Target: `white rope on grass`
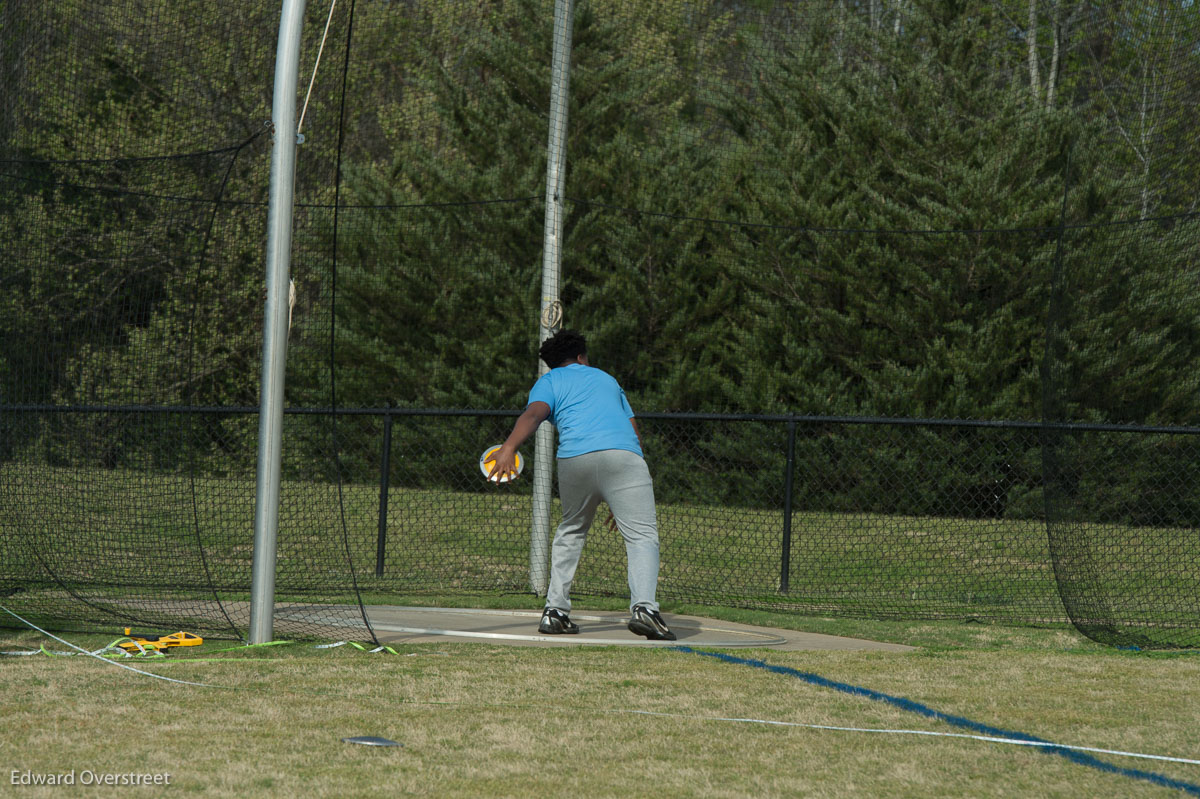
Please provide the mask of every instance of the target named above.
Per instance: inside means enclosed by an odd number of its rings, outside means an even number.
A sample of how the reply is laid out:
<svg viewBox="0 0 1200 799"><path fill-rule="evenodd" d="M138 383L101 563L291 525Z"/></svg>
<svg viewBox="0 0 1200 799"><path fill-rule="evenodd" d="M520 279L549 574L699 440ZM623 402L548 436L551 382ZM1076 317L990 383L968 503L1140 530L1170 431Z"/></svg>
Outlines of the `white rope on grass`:
<svg viewBox="0 0 1200 799"><path fill-rule="evenodd" d="M803 728L829 731L913 735L967 739L995 743L1069 750L1196 765L1200 765L1200 760L1057 743L972 734L903 729L865 728L813 724L761 719L701 716L638 710L609 710L605 712L720 722L744 723Z"/></svg>
<svg viewBox="0 0 1200 799"><path fill-rule="evenodd" d="M44 630L13 612L6 607L0 606L0 610L4 611L29 627L81 653L95 658L107 664L161 680L173 683L207 688L220 687L202 683L175 679L137 669L104 657L77 646Z"/></svg>

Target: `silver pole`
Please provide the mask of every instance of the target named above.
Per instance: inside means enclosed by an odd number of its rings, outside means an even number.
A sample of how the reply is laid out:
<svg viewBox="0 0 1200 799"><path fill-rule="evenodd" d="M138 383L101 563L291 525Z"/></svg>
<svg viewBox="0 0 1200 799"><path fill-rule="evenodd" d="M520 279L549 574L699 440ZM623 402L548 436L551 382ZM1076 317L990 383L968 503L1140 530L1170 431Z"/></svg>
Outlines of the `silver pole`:
<svg viewBox="0 0 1200 799"><path fill-rule="evenodd" d="M249 642L255 645L272 641L280 483L282 428L287 339L289 323L289 291L297 133L296 112L300 41L306 0L283 0L278 40L272 116L274 138L270 173L266 259L266 295L262 369Z"/></svg>
<svg viewBox="0 0 1200 799"><path fill-rule="evenodd" d="M561 326L562 314L559 293L561 270L561 241L563 230L563 194L565 187L566 140L573 17L573 0L555 0L554 34L544 232L542 303L539 342L547 339ZM535 440L530 565L530 584L536 595L545 596L548 586L548 563L550 540L554 451L554 431L548 423L538 428ZM549 368L539 361L539 377Z"/></svg>

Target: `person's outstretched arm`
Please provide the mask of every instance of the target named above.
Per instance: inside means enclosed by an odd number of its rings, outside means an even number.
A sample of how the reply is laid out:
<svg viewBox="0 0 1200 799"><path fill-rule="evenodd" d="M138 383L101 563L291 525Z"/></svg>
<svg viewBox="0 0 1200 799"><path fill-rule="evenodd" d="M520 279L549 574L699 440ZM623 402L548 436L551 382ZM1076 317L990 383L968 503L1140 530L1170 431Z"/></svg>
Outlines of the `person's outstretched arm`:
<svg viewBox="0 0 1200 799"><path fill-rule="evenodd" d="M551 408L546 402L535 401L530 403L515 423L512 431L500 448L494 455L494 462L489 474L489 479L499 479L516 474L516 451L536 430L538 426L550 416Z"/></svg>

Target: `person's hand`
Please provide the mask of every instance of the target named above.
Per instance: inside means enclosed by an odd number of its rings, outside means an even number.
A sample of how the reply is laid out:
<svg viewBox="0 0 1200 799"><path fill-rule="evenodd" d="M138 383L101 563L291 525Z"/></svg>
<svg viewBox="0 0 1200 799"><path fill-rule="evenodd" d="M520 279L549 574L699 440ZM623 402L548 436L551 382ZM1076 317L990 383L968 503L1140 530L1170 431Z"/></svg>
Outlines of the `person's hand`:
<svg viewBox="0 0 1200 799"><path fill-rule="evenodd" d="M498 482L503 479L515 477L517 473L515 450L509 450L502 446L492 456L494 461L488 475L488 479L494 482Z"/></svg>

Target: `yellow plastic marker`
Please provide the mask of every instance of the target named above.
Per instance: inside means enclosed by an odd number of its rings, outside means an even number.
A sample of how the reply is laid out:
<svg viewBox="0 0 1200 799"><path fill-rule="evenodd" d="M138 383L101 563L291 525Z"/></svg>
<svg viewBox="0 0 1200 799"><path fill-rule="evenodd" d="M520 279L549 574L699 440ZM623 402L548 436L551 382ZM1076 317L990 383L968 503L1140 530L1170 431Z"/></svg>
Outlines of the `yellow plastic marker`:
<svg viewBox="0 0 1200 799"><path fill-rule="evenodd" d="M159 650L171 647L182 646L196 646L203 643L203 639L197 635L182 631L168 635L149 637L131 635L131 629L125 627L124 634L132 640L115 644L128 652L136 652L142 650Z"/></svg>

